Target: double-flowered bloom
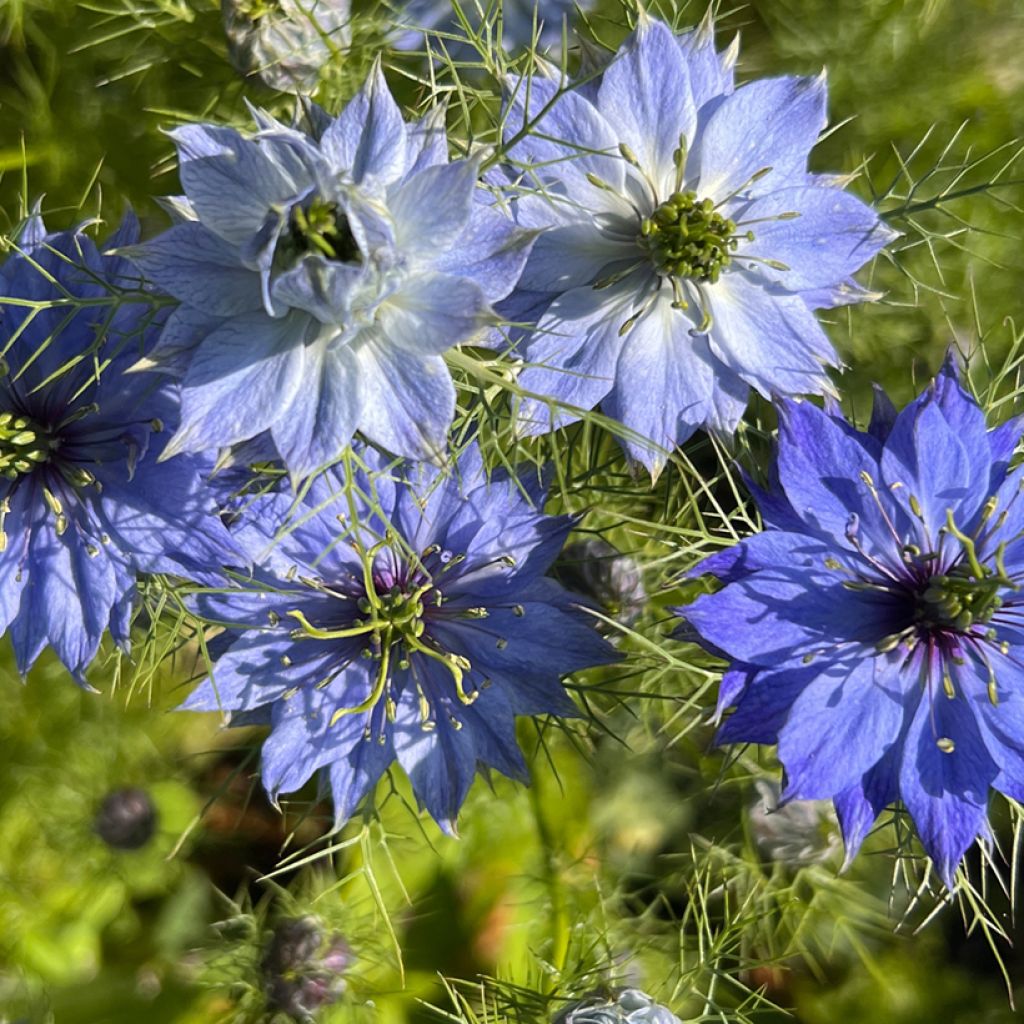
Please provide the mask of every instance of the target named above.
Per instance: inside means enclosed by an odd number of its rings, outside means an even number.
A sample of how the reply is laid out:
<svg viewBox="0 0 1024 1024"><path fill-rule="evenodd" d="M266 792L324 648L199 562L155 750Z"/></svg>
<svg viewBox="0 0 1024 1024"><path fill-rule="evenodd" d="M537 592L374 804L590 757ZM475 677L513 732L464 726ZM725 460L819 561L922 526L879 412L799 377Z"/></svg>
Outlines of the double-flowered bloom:
<svg viewBox="0 0 1024 1024"><path fill-rule="evenodd" d="M407 125L379 69L336 119L311 109L311 132L289 128L258 112L255 136L212 125L189 125L173 131L185 195L173 203L183 221L130 253L146 277L181 301L148 364L182 376L182 421L168 452L223 448L268 431L293 476L304 476L337 457L356 431L397 455L441 461L455 404L455 390L442 353L477 334L493 319L491 304L507 295L518 277L532 238L485 201L487 193L477 187L477 159L449 161L442 111Z"/></svg>
<svg viewBox="0 0 1024 1024"><path fill-rule="evenodd" d="M520 429L538 433L575 420L573 409L600 408L630 429L625 450L657 475L669 451L700 427L729 433L737 427L751 387L766 396L820 393L828 387L824 368L839 361L813 310L861 300L866 294L851 277L891 236L872 209L843 190L842 180L807 173L808 154L826 125L825 78L780 77L734 86L735 49L717 53L710 25L676 37L665 24L641 14L640 24L602 72L569 88L554 75L510 82L505 132L518 220L526 228L543 229L514 296L499 308L510 322L537 326L521 333L516 350L528 364L518 383L537 398L521 404Z"/></svg>
<svg viewBox="0 0 1024 1024"><path fill-rule="evenodd" d="M25 674L48 643L80 683L107 627L120 645L127 646L137 572L214 576L221 562L237 560L241 554L220 521L204 481L213 461L190 455L159 464L157 458L164 436L176 426L178 398L166 379L123 374L153 340L153 304L138 293L138 277L124 259L108 254L109 249L136 241L136 224L129 219L102 250L80 231L48 235L38 216L30 218L16 251L0 268L0 547L0 633L10 633L19 670Z"/></svg>
<svg viewBox="0 0 1024 1024"><path fill-rule="evenodd" d="M785 774L784 799L833 798L851 858L885 806L901 801L944 880L951 886L957 866L970 843L987 833L987 800L992 788L1020 801L1024 789L1024 473L1009 466L1022 429L1016 420L989 431L981 408L963 389L950 362L931 386L898 415L880 395L869 431L857 431L838 414L803 403L784 404L772 489L757 495L766 530L698 565L696 572L715 575L725 586L680 610L708 648L732 661L720 692L720 711L736 706L717 734L719 743L776 743Z"/></svg>
<svg viewBox="0 0 1024 1024"><path fill-rule="evenodd" d="M183 706L193 710L231 710L234 722L262 721L272 727L263 749L263 781L271 795L298 790L319 768L333 796L337 823L342 824L394 759L409 776L416 796L443 828L451 830L479 763L520 779L526 768L515 738L515 716L577 713L559 679L568 673L618 658L568 592L544 574L560 550L573 520L542 515L543 488L534 481L514 480L501 470L487 477L475 445L443 473L421 463L390 468L361 452L373 472L356 469L348 480L336 469L317 476L299 503L291 494L270 494L250 501L235 532L259 567L252 581L231 592L202 596L199 609L210 620L230 627L217 642L224 648L210 675Z"/></svg>

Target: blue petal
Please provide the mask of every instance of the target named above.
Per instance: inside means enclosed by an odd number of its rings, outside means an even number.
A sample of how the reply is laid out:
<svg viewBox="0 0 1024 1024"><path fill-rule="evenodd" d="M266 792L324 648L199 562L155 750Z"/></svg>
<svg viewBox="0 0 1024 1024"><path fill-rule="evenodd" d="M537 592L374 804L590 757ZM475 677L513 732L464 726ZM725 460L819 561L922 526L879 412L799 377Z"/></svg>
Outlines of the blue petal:
<svg viewBox="0 0 1024 1024"><path fill-rule="evenodd" d="M778 756L786 771L785 799L821 799L830 798L858 783L861 778L898 739L904 719L904 708L898 663L883 656L859 658L830 665L795 698L786 723L779 732Z"/></svg>
<svg viewBox="0 0 1024 1024"><path fill-rule="evenodd" d="M616 135L616 140L630 147L659 194L670 192L677 174L673 155L680 147L685 152L692 143L697 125L697 108L694 102L687 63L673 33L664 23L641 15L636 32L619 50L603 74L598 92L597 106Z"/></svg>
<svg viewBox="0 0 1024 1024"><path fill-rule="evenodd" d="M763 264L752 264L749 269L791 291L825 288L842 282L872 258L894 235L881 224L875 211L854 196L838 189L798 187L781 189L755 201L734 216L741 222L751 221L755 241L743 244L736 257L739 263L749 256L782 262L789 269L779 270ZM781 215L797 213L796 219L779 219Z"/></svg>
<svg viewBox="0 0 1024 1024"><path fill-rule="evenodd" d="M363 408L358 429L368 438L396 455L437 462L443 461L448 430L455 412L455 390L445 360L439 356L416 357L406 350L393 348L374 341L365 341L358 350L360 399Z"/></svg>
<svg viewBox="0 0 1024 1024"><path fill-rule="evenodd" d="M200 223L188 223L173 227L154 239L129 250L129 256L150 281L176 298L210 315L221 317L231 316L259 309L262 305L259 275L242 265L237 250Z"/></svg>
<svg viewBox="0 0 1024 1024"><path fill-rule="evenodd" d="M716 368L720 366L710 350L705 336L691 337L692 322L672 307L671 300L664 292L652 303L644 316L629 328L616 367L615 384L603 404L603 411L639 435L654 442L653 447L632 436L619 438L630 457L642 463L656 479L673 447L687 440L709 417Z"/></svg>
<svg viewBox="0 0 1024 1024"><path fill-rule="evenodd" d="M309 640L297 643L290 640L284 627L262 631L249 630L235 639L230 648L215 661L209 676L188 698L181 706L183 710L232 712L249 710L278 701L292 688L304 685L311 688L326 677L332 664L337 664L336 645ZM264 601L262 622L271 607ZM297 601L291 601L289 607L296 607ZM284 602L274 602L283 609Z"/></svg>
<svg viewBox="0 0 1024 1024"><path fill-rule="evenodd" d="M592 409L608 394L614 382L616 365L625 342L619 328L631 315L634 293L628 286L620 285L596 293L591 287L577 288L560 295L553 301L524 346L522 354L528 364L518 377L519 387L535 396L523 400L518 411L517 427L525 433L541 433L574 421L579 416L574 411L547 404L542 398L584 410Z"/></svg>
<svg viewBox="0 0 1024 1024"><path fill-rule="evenodd" d="M230 243L238 245L247 241L258 232L269 210L293 197L313 180L311 175L304 181L298 181L270 157L268 150L255 141L246 139L234 129L209 125L186 125L170 133L178 149L181 180L189 200L204 224Z"/></svg>
<svg viewBox="0 0 1024 1024"><path fill-rule="evenodd" d="M763 570L730 584L718 593L702 595L685 608L685 617L714 647L747 664L770 666L795 652L812 654L848 640L871 645L889 634L899 605L888 603L883 596L849 591L842 585L843 576L821 569L775 567Z"/></svg>
<svg viewBox="0 0 1024 1024"><path fill-rule="evenodd" d="M469 338L494 319L479 285L471 280L439 273L421 272L403 284L378 311L378 326L389 341L416 357L439 355Z"/></svg>
<svg viewBox="0 0 1024 1024"><path fill-rule="evenodd" d="M839 360L822 327L800 297L770 290L748 277L743 270L728 272L705 292L712 320L709 335L712 351L730 369L764 396L819 394L829 389L823 366L837 364Z"/></svg>
<svg viewBox="0 0 1024 1024"><path fill-rule="evenodd" d="M407 129L378 62L361 89L322 135L321 147L336 172L348 172L357 184L386 184L398 178L406 171L409 157Z"/></svg>
<svg viewBox="0 0 1024 1024"><path fill-rule="evenodd" d="M183 305L174 309L168 318L156 343L131 369L137 371L150 369L177 377L184 376L194 351L204 339L224 322L223 318L212 317L208 314Z"/></svg>
<svg viewBox="0 0 1024 1024"><path fill-rule="evenodd" d="M460 236L446 252L435 253L432 266L438 271L471 280L479 286L488 302L492 303L504 298L516 287L531 252L535 236L532 232L522 230L511 220L496 210L476 203L469 223Z"/></svg>
<svg viewBox="0 0 1024 1024"><path fill-rule="evenodd" d="M424 729L417 707L411 701L400 704L393 728L393 741L397 760L410 779L416 798L446 833L455 834L457 816L473 781L476 765L476 749L472 729L464 727L456 729L443 711L436 715L435 728L429 731ZM415 672L426 693L451 691L451 678L446 669L429 659L416 657Z"/></svg>
<svg viewBox="0 0 1024 1024"><path fill-rule="evenodd" d="M508 105L504 122L504 136L507 145L530 128L535 129L516 141L507 154L510 161L526 168L526 182L532 186L543 183L556 195L566 195L585 209L597 212L614 205L613 194L622 192L626 176L626 165L618 153L619 135L596 108L582 96L555 81L536 75L530 78L510 79ZM594 185L587 175L592 175L611 187L611 192Z"/></svg>
<svg viewBox="0 0 1024 1024"><path fill-rule="evenodd" d="M289 412L270 426L275 446L295 478L304 478L326 464L335 460L350 442L358 424L362 409L359 392L357 388L358 361L349 347L320 341L306 348L303 390L298 399L292 403Z"/></svg>
<svg viewBox="0 0 1024 1024"><path fill-rule="evenodd" d="M771 169L756 181L757 194L802 182L809 153L826 124L826 88L824 78L781 77L748 83L721 102L710 118L695 147L693 168L699 175L698 192L720 203L734 193L745 192L759 172Z"/></svg>
<svg viewBox="0 0 1024 1024"><path fill-rule="evenodd" d="M980 834L987 833L987 805L989 788L998 771L982 740L973 713L965 701L926 693L920 702L907 736L899 777L900 796L912 818L923 845L947 886L952 889L956 869L967 849ZM947 754L937 744L938 739L951 739L956 748Z"/></svg>
<svg viewBox="0 0 1024 1024"><path fill-rule="evenodd" d="M181 418L179 429L165 450L163 458L179 452L223 447L254 437L285 415L301 389L305 364L305 340L310 328L309 317L296 312L280 319L272 319L261 312L230 319L207 335L194 354L183 383Z"/></svg>
<svg viewBox="0 0 1024 1024"><path fill-rule="evenodd" d="M821 671L821 666L805 666L798 664L751 673L738 699L736 708L719 728L715 736L716 746L734 743L775 744L778 740L779 731L787 720L792 704L802 691Z"/></svg>
<svg viewBox="0 0 1024 1024"><path fill-rule="evenodd" d="M212 494L206 486L205 477L213 466L206 460L187 455L160 464L151 456L140 463L131 477L125 469L118 473L104 467L96 476L103 488L101 498L95 502L95 514L117 547L138 571L153 573L188 571L195 578L213 583L221 564L244 565L247 559L220 520Z"/></svg>
<svg viewBox="0 0 1024 1024"><path fill-rule="evenodd" d="M690 578L709 573L728 584L759 570L775 567L796 566L810 569L822 567L825 559L835 549L816 538L803 534L786 532L779 530L768 530L749 537L726 549L704 559L686 574Z"/></svg>
<svg viewBox="0 0 1024 1024"><path fill-rule="evenodd" d="M347 755L357 744L362 743L370 714L341 715L332 726L331 721L338 706L353 706L369 692L370 681L369 674L375 666L359 658L344 673L344 684L340 678L324 691L302 688L289 699L277 701L273 706L271 731L262 748L262 781L271 797L297 790L320 768ZM342 694L342 704L336 704L330 693Z"/></svg>
<svg viewBox="0 0 1024 1024"><path fill-rule="evenodd" d="M864 478L864 474L878 485L881 480L880 467L863 442L849 433L844 424L807 402L788 402L781 406L777 467L780 483L794 511L811 530L819 531L833 538L843 547L851 547L845 532L855 516L859 542L875 552L890 554L894 544L890 530ZM895 505L887 511L895 514Z"/></svg>
<svg viewBox="0 0 1024 1024"><path fill-rule="evenodd" d="M735 45L720 54L716 50L713 23L709 17L698 28L678 36L677 41L687 66L694 103L699 110L713 100L732 93L734 89L734 66L737 54Z"/></svg>
<svg viewBox="0 0 1024 1024"><path fill-rule="evenodd" d="M340 828L353 814L361 801L378 780L394 759L394 751L388 732L384 743L379 742L379 730L377 735L363 736L352 745L347 752L336 751L335 756L329 767L330 786L334 804L335 827Z"/></svg>
<svg viewBox="0 0 1024 1024"><path fill-rule="evenodd" d="M909 405L897 419L886 441L881 461L884 480L897 499L909 504L912 495L920 506L927 535L934 540L946 522L947 510L952 510L957 520L966 525L975 511L985 500L990 471L988 442L983 429L979 438L956 433L933 401L922 405ZM977 442L969 453L964 443Z"/></svg>
<svg viewBox="0 0 1024 1024"><path fill-rule="evenodd" d="M394 221L397 243L406 251L429 261L436 251L446 249L464 232L474 205L476 185L479 172L479 159L454 161L450 164L433 166L405 178L389 190L388 205Z"/></svg>
<svg viewBox="0 0 1024 1024"><path fill-rule="evenodd" d="M23 486L7 491L0 500L8 503L3 525L6 543L0 547L0 636L4 633L16 615L22 599L22 592L27 579L28 560L32 533L45 518L46 512L42 500L33 501L34 496L40 497L33 487Z"/></svg>

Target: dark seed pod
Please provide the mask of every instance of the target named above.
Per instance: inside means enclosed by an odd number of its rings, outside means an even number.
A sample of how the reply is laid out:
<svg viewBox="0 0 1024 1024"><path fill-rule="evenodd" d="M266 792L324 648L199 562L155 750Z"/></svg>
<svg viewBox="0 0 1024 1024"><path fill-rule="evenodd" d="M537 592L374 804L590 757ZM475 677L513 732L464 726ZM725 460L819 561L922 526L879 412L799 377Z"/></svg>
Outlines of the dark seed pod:
<svg viewBox="0 0 1024 1024"><path fill-rule="evenodd" d="M134 850L145 846L151 839L156 831L158 816L156 808L148 794L143 790L131 786L112 791L103 799L94 821L94 831L109 846L118 850Z"/></svg>

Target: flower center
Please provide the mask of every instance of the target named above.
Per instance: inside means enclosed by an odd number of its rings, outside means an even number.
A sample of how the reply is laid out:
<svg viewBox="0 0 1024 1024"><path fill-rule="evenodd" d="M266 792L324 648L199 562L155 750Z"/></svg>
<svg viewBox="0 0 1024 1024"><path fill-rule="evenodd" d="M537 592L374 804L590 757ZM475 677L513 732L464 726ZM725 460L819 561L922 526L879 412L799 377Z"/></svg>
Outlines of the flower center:
<svg viewBox="0 0 1024 1024"><path fill-rule="evenodd" d="M638 242L660 274L672 277L716 282L723 268L729 265L738 242L737 225L716 211L711 199L700 200L694 192L675 192L642 221Z"/></svg>
<svg viewBox="0 0 1024 1024"><path fill-rule="evenodd" d="M977 579L968 565L955 566L948 574L933 576L916 598L915 621L926 629L965 631L977 623L987 623L1003 603L999 593L1002 588L1013 583L1002 574L983 567L985 575Z"/></svg>
<svg viewBox="0 0 1024 1024"><path fill-rule="evenodd" d="M48 461L56 445L55 439L27 417L11 412L2 412L0 416L0 477L12 480L32 472L41 465Z"/></svg>
<svg viewBox="0 0 1024 1024"><path fill-rule="evenodd" d="M297 205L292 209L287 230L279 244L278 253L290 264L305 254L320 254L330 260L342 263L362 263L362 255L345 214L335 202L315 198L305 207Z"/></svg>
<svg viewBox="0 0 1024 1024"><path fill-rule="evenodd" d="M296 620L299 627L291 632L294 639L334 640L360 637L364 643L362 656L378 663L374 683L368 697L359 704L338 708L330 721L332 726L344 715L368 712L384 700L388 718L394 720L396 708L391 689L392 668L408 669L410 656L416 654L439 662L451 675L457 699L464 705L472 704L478 694L467 692L463 685L464 674L472 668L467 658L440 648L430 636L426 635L425 604L439 609L444 603L444 596L432 577L419 574L404 587L396 582L387 589L379 587L374 577L374 559L388 543L382 542L367 551L360 548L363 573L363 596L355 603L360 615L341 628L321 628L311 624L300 610L289 611L288 615ZM426 695L420 691L420 704L424 728L429 727L430 709ZM459 613L464 617L477 618L487 617L486 609L474 608ZM463 559L449 555L441 571ZM436 547L423 553L425 558L438 553ZM307 581L318 588L323 589L313 581Z"/></svg>

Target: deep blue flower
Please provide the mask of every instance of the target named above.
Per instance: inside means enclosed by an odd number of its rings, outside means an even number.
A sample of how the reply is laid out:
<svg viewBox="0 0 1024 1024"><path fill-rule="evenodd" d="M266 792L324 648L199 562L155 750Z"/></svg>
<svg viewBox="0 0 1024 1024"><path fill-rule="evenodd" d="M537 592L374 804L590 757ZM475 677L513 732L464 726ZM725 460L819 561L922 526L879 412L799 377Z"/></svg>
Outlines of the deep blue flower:
<svg viewBox="0 0 1024 1024"><path fill-rule="evenodd" d="M737 707L718 732L718 743L775 743L785 772L784 799L834 799L850 858L885 807L900 800L947 885L969 844L987 833L987 804L990 788L1018 800L1024 797L1024 535L1023 473L1008 467L1022 428L1015 420L989 432L980 406L963 390L951 361L932 384L898 415L880 394L869 431L857 431L838 414L793 401L783 405L773 488L757 497L767 529L697 566L726 585L680 610L706 646L732 661L722 683L718 710Z"/></svg>
<svg viewBox="0 0 1024 1024"><path fill-rule="evenodd" d="M221 0L222 14L232 62L246 75L256 75L271 88L287 92L305 93L313 91L318 84L324 67L342 49L348 45L350 36L350 0Z"/></svg>
<svg viewBox="0 0 1024 1024"><path fill-rule="evenodd" d="M200 600L200 610L213 622L234 624L210 676L185 703L186 709L239 711L243 724L261 719L273 727L263 747L263 782L272 796L300 788L317 769L324 768L340 826L394 759L407 772L418 800L444 829L451 831L479 763L519 779L527 770L515 738L516 715L577 714L559 679L568 673L618 658L591 627L589 618L559 584L544 576L573 524L571 518L542 515L543 487L496 471L488 479L474 445L445 473L422 464L367 475L358 470L350 488L336 469L316 477L299 505L290 493L254 498L239 523L238 535L248 549L263 554L253 585Z"/></svg>
<svg viewBox="0 0 1024 1024"><path fill-rule="evenodd" d="M513 51L532 46L536 40L541 49L560 48L566 19L571 24L578 9L588 10L595 0L501 0L500 6L501 44L506 50ZM404 30L394 44L399 49L409 50L424 47L424 30L463 35L464 27L453 6L453 0L411 0L397 7L397 26ZM499 0L458 0L462 13L473 28L479 30L486 20L493 23L497 32ZM434 42L435 48L441 46L458 57L466 56L467 47L458 46L452 39L444 38L440 43Z"/></svg>
<svg viewBox="0 0 1024 1024"><path fill-rule="evenodd" d="M80 683L108 625L117 644L127 648L137 573L200 573L239 558L239 550L221 523L203 481L213 462L193 455L158 464L159 437L177 424L176 390L160 378L123 373L154 338L152 303L139 300L137 275L124 259L106 254L111 248L137 241L137 225L130 218L101 250L82 232L47 234L39 216L30 219L15 254L0 266L0 525L0 632L10 633L19 670L25 674L48 643Z"/></svg>
<svg viewBox="0 0 1024 1024"><path fill-rule="evenodd" d="M527 367L518 381L528 392L588 411L597 406L636 434L623 442L627 452L657 475L669 451L700 427L731 433L742 416L750 387L765 395L821 393L828 386L824 368L838 357L812 310L861 300L866 294L851 277L891 236L872 209L843 190L843 180L807 173L808 154L827 123L825 78L769 78L734 88L735 47L718 54L710 23L677 37L662 23L641 14L640 24L600 75L564 92L556 76L513 80L504 132L509 143L531 123L535 131L511 146L509 178L522 226L547 230L536 243L516 292L500 309L512 323L537 324L517 345ZM540 400L523 402L518 421L525 432L542 432L577 418Z"/></svg>
<svg viewBox="0 0 1024 1024"><path fill-rule="evenodd" d="M440 460L454 410L455 390L442 353L479 332L492 320L491 303L505 296L518 278L531 237L482 199L476 158L449 162L442 111L406 125L378 67L360 92L334 120L313 109L314 134L286 127L258 111L255 137L214 125L189 125L174 131L185 195L172 204L184 221L130 253L143 272L180 302L148 364L183 376L182 421L167 453L225 447L269 431L292 475L303 476L337 457L356 431L398 455Z"/></svg>

